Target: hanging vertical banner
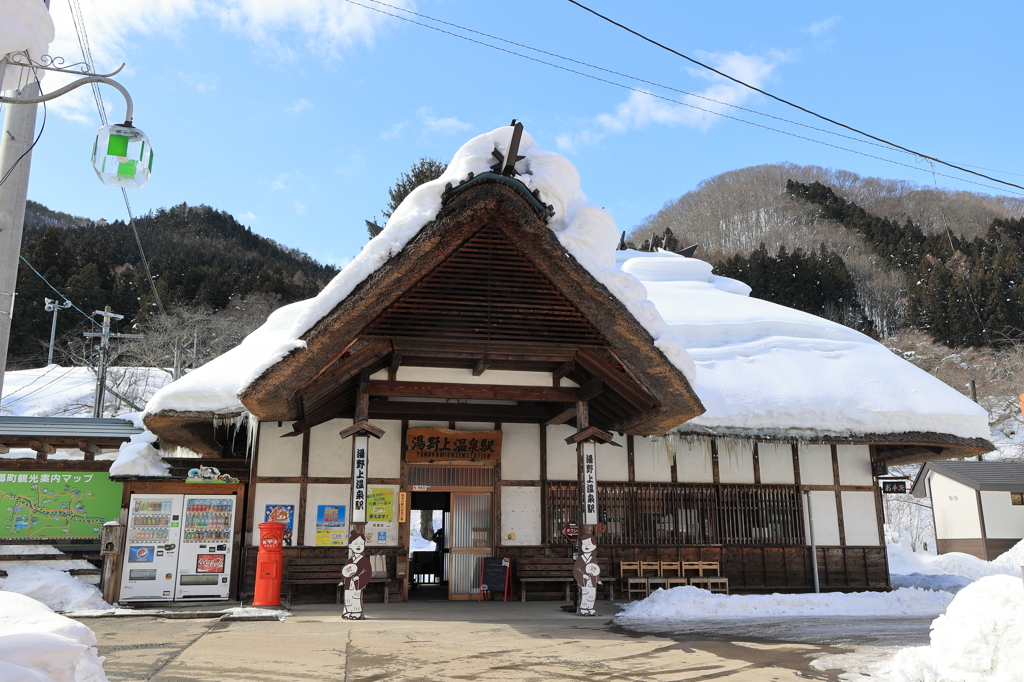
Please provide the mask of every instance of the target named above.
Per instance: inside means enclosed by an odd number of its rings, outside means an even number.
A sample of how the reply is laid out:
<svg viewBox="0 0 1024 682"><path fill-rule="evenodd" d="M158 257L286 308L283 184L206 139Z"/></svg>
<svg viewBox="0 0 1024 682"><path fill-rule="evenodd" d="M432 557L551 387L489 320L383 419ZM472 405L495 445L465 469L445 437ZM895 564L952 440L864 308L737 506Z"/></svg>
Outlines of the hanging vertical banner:
<svg viewBox="0 0 1024 682"><path fill-rule="evenodd" d="M583 525L594 525L598 523L597 502L596 467L596 444L592 442L583 442L581 445L583 453L583 478L582 482L583 506Z"/></svg>
<svg viewBox="0 0 1024 682"><path fill-rule="evenodd" d="M398 521L401 523L406 523L408 518L408 510L409 492L401 492L399 495L399 506Z"/></svg>
<svg viewBox="0 0 1024 682"><path fill-rule="evenodd" d="M367 487L368 453L368 436L355 436L354 441L353 463L352 472L352 493L353 497L351 522L356 523L366 523Z"/></svg>

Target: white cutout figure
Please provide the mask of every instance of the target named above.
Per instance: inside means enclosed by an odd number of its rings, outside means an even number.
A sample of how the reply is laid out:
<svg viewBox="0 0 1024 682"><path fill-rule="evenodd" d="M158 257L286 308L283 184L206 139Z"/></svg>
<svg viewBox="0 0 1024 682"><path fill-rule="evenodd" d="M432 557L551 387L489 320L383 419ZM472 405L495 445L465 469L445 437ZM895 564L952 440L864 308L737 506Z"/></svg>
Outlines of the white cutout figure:
<svg viewBox="0 0 1024 682"><path fill-rule="evenodd" d="M594 608L597 592L597 585L602 584L599 578L600 574L600 568L594 556L597 547L593 534L585 533L580 536L580 555L574 563L574 577L580 589L580 599L577 614L588 616L594 616L598 615Z"/></svg>
<svg viewBox="0 0 1024 682"><path fill-rule="evenodd" d="M363 618L362 599L362 592L371 579L372 571L369 560L364 554L366 542L362 533L352 531L349 542L349 558L342 570L345 603L342 616L344 619L355 620Z"/></svg>

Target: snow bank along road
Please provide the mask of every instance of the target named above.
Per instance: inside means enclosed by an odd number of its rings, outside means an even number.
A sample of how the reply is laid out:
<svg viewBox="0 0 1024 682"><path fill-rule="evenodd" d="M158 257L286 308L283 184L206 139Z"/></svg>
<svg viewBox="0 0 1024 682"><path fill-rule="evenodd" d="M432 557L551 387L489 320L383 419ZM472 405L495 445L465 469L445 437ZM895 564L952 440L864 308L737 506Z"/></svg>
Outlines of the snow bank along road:
<svg viewBox="0 0 1024 682"><path fill-rule="evenodd" d="M373 605L365 622L342 621L334 605L297 606L286 622L232 622L147 618L100 618L84 620L95 631L108 679L159 682L244 680L248 682L339 679L395 681L465 679L512 680L523 682L612 678L620 681L681 680L778 680L837 679L833 673L812 669L810 662L825 655L846 653L847 649L804 643L668 638L624 631L610 622L616 608L600 601L597 607L604 617L586 619L560 611L561 602L410 603Z"/></svg>

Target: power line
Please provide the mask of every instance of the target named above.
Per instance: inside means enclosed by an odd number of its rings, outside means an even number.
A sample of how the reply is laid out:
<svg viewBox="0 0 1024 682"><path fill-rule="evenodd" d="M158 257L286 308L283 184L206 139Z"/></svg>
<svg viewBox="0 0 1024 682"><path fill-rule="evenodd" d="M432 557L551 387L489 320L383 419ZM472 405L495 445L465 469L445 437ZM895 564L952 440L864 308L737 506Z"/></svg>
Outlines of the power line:
<svg viewBox="0 0 1024 682"><path fill-rule="evenodd" d="M23 255L19 255L20 259L52 290L67 301L67 297L57 289L40 273L34 267ZM101 326L92 317L88 315L74 304L71 304L73 308L85 317L98 326Z"/></svg>
<svg viewBox="0 0 1024 682"><path fill-rule="evenodd" d="M152 277L147 259L144 252L131 210L126 190L123 186L121 189L123 198L129 218L129 225L132 230L151 289L161 313L166 316L166 312ZM91 51L81 10L78 0L68 0L84 60L90 72L94 70ZM107 126L107 118L103 101L97 83L93 83L92 85L97 108L102 124Z"/></svg>
<svg viewBox="0 0 1024 682"><path fill-rule="evenodd" d="M379 0L369 0L367 1L386 6L392 9L413 15L448 26L475 34L582 66L668 90L716 104L801 127L865 144L891 150L890 146L847 135L773 115L677 88L568 57L520 43L439 19Z"/></svg>
<svg viewBox="0 0 1024 682"><path fill-rule="evenodd" d="M572 4L658 47L740 85L764 95L779 102L804 112L820 119L895 148L914 155L966 173L978 176L997 183L1024 190L1024 186L1019 185L998 179L942 160L916 151L873 135L820 114L749 84L686 55L599 13L576 0L567 0Z"/></svg>
<svg viewBox="0 0 1024 682"><path fill-rule="evenodd" d="M344 0L348 3L441 33L518 57L623 89L643 94L675 104L724 118L810 142L911 169L920 172L928 172L916 166L819 140L715 111L604 78L553 63L426 24L352 0ZM998 191L1008 191L982 183L942 173L937 173L942 177ZM453 24L447 24L468 31L472 30ZM368 1L393 7L377 0ZM855 140L867 144L873 144L864 140ZM1010 191L1014 194L1022 194ZM890 147L885 148L895 150Z"/></svg>

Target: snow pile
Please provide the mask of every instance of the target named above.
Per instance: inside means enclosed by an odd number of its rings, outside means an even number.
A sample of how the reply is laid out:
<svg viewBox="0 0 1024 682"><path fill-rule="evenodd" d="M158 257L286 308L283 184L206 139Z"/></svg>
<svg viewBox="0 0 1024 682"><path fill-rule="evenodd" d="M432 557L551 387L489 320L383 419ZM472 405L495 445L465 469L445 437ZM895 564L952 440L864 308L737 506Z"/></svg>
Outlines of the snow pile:
<svg viewBox="0 0 1024 682"><path fill-rule="evenodd" d="M628 624L654 620L673 621L712 617L723 618L774 617L781 616L878 616L935 615L943 612L953 598L949 593L929 591L913 588L903 588L890 592L750 595L725 595L690 586L685 586L664 590L659 589L643 600L627 604L615 619L617 623Z"/></svg>
<svg viewBox="0 0 1024 682"><path fill-rule="evenodd" d="M45 605L21 594L0 591L0 680L7 682L107 682L102 666L103 658L97 655L95 635L87 626L55 613Z"/></svg>
<svg viewBox="0 0 1024 682"><path fill-rule="evenodd" d="M932 625L930 646L909 648L898 652L892 662L880 672L883 678L900 682L931 682L939 680L970 682L1024 682L1024 585L1020 577L990 576L979 580L958 593L944 615L939 616Z"/></svg>
<svg viewBox="0 0 1024 682"><path fill-rule="evenodd" d="M108 473L112 476L170 477L170 465L162 459L160 453L152 444L158 440L158 436L145 429L142 433L131 436L129 442L120 444L118 456L111 466ZM138 428L145 428L141 421L141 416L137 413L121 416L133 421Z"/></svg>
<svg viewBox="0 0 1024 682"><path fill-rule="evenodd" d="M0 556L7 555L19 555L42 554L50 555L57 554L64 554L61 551L49 545L0 545Z"/></svg>
<svg viewBox="0 0 1024 682"><path fill-rule="evenodd" d="M46 6L39 0L0 0L0 16L3 20L0 24L0 58L11 52L28 51L31 58L38 62L41 56L47 53L49 44L55 38L55 28ZM35 74L19 67L8 66L3 74L3 83L0 90L9 90L21 88L34 78L42 79L44 72L36 70Z"/></svg>
<svg viewBox="0 0 1024 682"><path fill-rule="evenodd" d="M9 577L0 580L0 594L15 593L27 596L56 611L105 610L113 608L110 604L106 603L98 589L94 586L81 581L65 572L46 566L12 566L6 569Z"/></svg>
<svg viewBox="0 0 1024 682"><path fill-rule="evenodd" d="M283 622L288 617L292 615L291 612L281 609L271 609L255 607L235 607L223 610L220 612L225 614L224 618L237 619L265 618L271 616Z"/></svg>
<svg viewBox="0 0 1024 682"><path fill-rule="evenodd" d="M905 541L899 544L888 544L887 548L891 575L896 576L905 576L913 574L961 576L969 580L977 580L983 577L1003 574L1020 577L1020 567L1024 565L1024 541L1018 542L1015 546L992 561L985 561L969 554L953 552L936 556L925 552L912 552Z"/></svg>
<svg viewBox="0 0 1024 682"><path fill-rule="evenodd" d="M286 306L273 313L265 324L247 337L239 346L159 391L146 406L147 415L165 410L211 412L222 415L241 413L244 409L236 396L250 383L291 352L306 345L300 338L366 279L400 251L441 210L441 199L446 183L458 184L472 174L490 172L495 147L505 153L512 134L512 127L502 127L468 141L455 155L442 177L414 189L392 215L384 229L315 298ZM653 338L657 347L693 382L695 374L694 364L649 299L643 285L634 277L616 268L615 252L619 233L612 218L602 209L588 205L580 186L580 177L572 163L559 154L541 149L529 134L523 132L518 153L526 157L517 164L521 180L530 191L539 190L541 200L554 206L555 214L548 225L564 248L620 300Z"/></svg>
<svg viewBox="0 0 1024 682"><path fill-rule="evenodd" d="M711 427L723 435L733 428L739 436L752 431L767 435L778 433L813 436L881 433L936 432L971 438L989 438L988 412L965 396L863 334L829 320L748 296L750 288L738 281L714 276L710 264L667 252L618 251L616 255L622 272L640 278L651 301L697 365L696 391L707 411L681 427L687 433Z"/></svg>

